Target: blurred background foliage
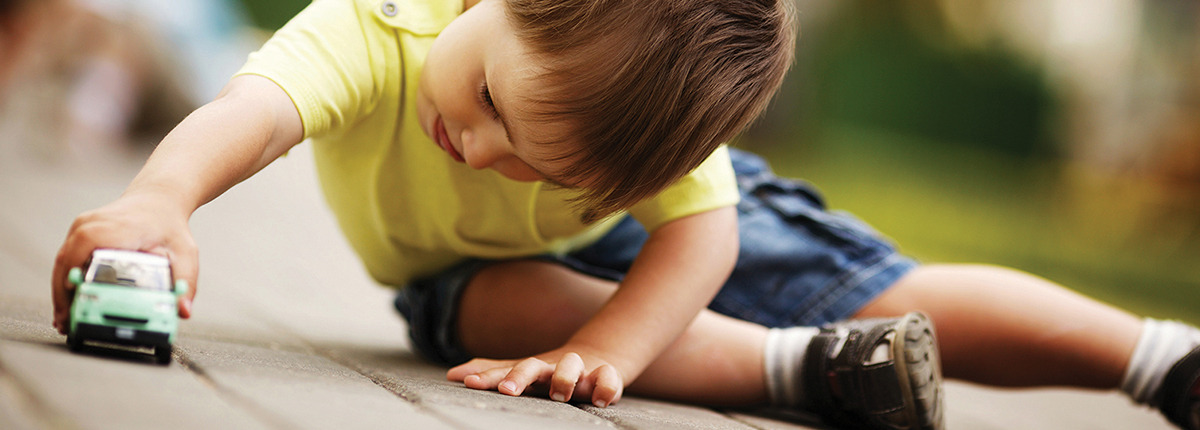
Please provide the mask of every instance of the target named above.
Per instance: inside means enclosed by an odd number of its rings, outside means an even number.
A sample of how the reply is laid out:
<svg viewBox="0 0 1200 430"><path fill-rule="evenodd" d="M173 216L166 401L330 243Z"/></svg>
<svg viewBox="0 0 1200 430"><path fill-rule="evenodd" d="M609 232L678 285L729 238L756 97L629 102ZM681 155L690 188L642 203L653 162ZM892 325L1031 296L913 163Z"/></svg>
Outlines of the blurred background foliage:
<svg viewBox="0 0 1200 430"><path fill-rule="evenodd" d="M977 262L1017 267L1141 314L1200 322L1200 4L1192 0L797 0L801 29L796 64L768 113L735 143L767 156L780 174L809 180L823 190L832 209L851 211L894 239L905 252L927 262ZM0 0L0 82L6 87L0 131L47 160L66 158L90 159L113 153L117 145L142 142L137 131L169 129L188 109L210 99L251 50L310 2L295 0ZM145 117L157 118L158 127L141 128Z"/></svg>
<svg viewBox="0 0 1200 430"><path fill-rule="evenodd" d="M1200 95L1196 92L1200 73L1200 10L1194 1L981 1L965 8L960 1L884 1L800 1L801 33L795 67L772 109L738 144L769 156L778 173L811 181L824 191L831 207L855 213L895 240L904 251L927 262L980 262L1015 267L1043 276L1086 294L1144 314L1200 322Z"/></svg>
<svg viewBox="0 0 1200 430"><path fill-rule="evenodd" d="M273 31L281 27L293 16L310 3L310 0L240 0L244 7L246 12L252 23L260 28Z"/></svg>

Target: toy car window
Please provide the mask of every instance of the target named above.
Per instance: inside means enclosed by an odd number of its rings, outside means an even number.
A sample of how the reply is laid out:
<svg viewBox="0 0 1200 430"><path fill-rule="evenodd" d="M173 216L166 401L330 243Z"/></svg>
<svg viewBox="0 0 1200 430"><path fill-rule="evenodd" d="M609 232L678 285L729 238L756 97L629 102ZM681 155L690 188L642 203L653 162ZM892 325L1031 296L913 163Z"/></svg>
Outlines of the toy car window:
<svg viewBox="0 0 1200 430"><path fill-rule="evenodd" d="M118 285L165 291L170 291L170 276L168 267L114 259L105 259L92 262L85 280L91 282Z"/></svg>

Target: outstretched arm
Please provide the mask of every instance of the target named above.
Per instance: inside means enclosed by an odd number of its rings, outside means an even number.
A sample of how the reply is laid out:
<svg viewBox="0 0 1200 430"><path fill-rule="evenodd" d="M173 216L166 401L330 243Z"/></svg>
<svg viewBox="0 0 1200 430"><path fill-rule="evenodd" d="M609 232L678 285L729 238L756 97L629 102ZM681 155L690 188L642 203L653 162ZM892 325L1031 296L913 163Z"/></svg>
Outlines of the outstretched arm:
<svg viewBox="0 0 1200 430"><path fill-rule="evenodd" d="M523 360L475 360L449 370L448 378L478 389L496 389L505 394L518 395L532 384L548 384L551 398L565 400L572 398L589 398L596 405L605 406L619 400L624 387L630 383L669 345L677 339L696 316L712 299L728 277L736 261L738 245L736 210L731 206L671 221L653 232L618 290L597 314L575 333L563 347Z"/></svg>
<svg viewBox="0 0 1200 430"><path fill-rule="evenodd" d="M145 251L166 256L171 260L175 277L196 286L198 271L197 251L187 225L188 219L197 208L260 170L300 141L303 131L299 115L289 96L272 81L256 75L242 75L232 79L216 99L193 112L163 139L140 172L117 200L103 207L83 213L75 219L57 256L52 277L52 295L54 306L54 325L65 335L73 286L65 282L69 268L81 266L94 248L115 248ZM191 305L196 289L192 287L180 304L180 317L190 317Z"/></svg>

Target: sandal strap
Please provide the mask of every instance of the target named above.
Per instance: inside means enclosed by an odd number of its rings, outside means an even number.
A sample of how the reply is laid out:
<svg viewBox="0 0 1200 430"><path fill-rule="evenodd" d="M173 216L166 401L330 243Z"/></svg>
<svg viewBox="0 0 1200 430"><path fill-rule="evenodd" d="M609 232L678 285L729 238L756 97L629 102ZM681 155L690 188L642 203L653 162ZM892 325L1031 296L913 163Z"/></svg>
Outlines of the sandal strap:
<svg viewBox="0 0 1200 430"><path fill-rule="evenodd" d="M864 394L861 399L862 408L870 413L881 414L900 410L905 407L903 399L902 388L898 381L894 361L885 365L880 365L863 369L861 373L863 386L873 387L869 396L864 388L857 391Z"/></svg>
<svg viewBox="0 0 1200 430"><path fill-rule="evenodd" d="M821 332L811 340L806 350L801 371L803 395L801 405L804 409L815 412L819 412L839 409L833 395L834 390L831 384L829 364L830 360L824 359L837 341L836 336L831 336L823 327ZM842 387L838 387L839 392Z"/></svg>
<svg viewBox="0 0 1200 430"><path fill-rule="evenodd" d="M884 413L902 409L904 405L903 397L896 373L895 356L890 360L870 365L862 364L870 357L878 343L890 332L894 332L894 325L875 324L867 327L867 331L863 331L861 326L852 328L842 349L833 362L835 367L836 379L840 382L843 404L849 409L862 411L872 414Z"/></svg>

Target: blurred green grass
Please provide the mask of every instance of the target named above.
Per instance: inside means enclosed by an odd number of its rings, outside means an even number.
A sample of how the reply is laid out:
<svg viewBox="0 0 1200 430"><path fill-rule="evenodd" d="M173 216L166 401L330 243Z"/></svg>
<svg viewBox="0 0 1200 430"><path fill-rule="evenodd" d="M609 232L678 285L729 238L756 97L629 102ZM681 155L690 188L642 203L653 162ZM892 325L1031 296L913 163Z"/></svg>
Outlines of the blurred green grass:
<svg viewBox="0 0 1200 430"><path fill-rule="evenodd" d="M240 0L252 23L259 28L271 31L277 30L302 9L311 3L311 0Z"/></svg>
<svg viewBox="0 0 1200 430"><path fill-rule="evenodd" d="M1054 158L1025 157L1000 149L935 140L899 133L844 124L822 126L820 133L810 136L805 144L765 144L743 139L741 146L766 156L780 175L808 179L824 192L831 208L852 212L895 240L904 252L926 262L976 262L1009 266L1043 276L1084 294L1143 315L1200 323L1200 235L1200 214L1158 205L1153 184L1120 178L1108 180Z"/></svg>

